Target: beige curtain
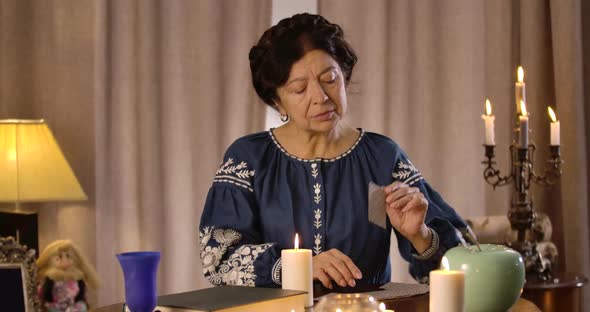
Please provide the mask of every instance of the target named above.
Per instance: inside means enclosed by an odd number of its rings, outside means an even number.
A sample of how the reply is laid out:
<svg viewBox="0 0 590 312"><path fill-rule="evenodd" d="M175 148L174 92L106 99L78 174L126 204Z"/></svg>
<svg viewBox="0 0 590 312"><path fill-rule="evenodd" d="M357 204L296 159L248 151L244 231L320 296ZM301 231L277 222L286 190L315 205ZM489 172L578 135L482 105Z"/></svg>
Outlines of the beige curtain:
<svg viewBox="0 0 590 312"><path fill-rule="evenodd" d="M165 294L208 286L201 274L198 241L198 224L205 197L224 150L236 138L250 132L262 130L264 123L264 106L257 99L250 82L248 51L271 21L270 0L256 2L203 0L199 1L25 1L0 0L0 118L46 118L90 199L85 203L28 205L27 209L39 210L40 248L57 238L72 238L96 265L103 286L90 304L105 305L123 300L123 279L115 254L122 251L157 250L162 252L159 274L159 294Z"/></svg>
<svg viewBox="0 0 590 312"><path fill-rule="evenodd" d="M71 238L94 264L96 259L95 184L94 164L95 160L94 145L93 61L94 57L93 28L94 11L92 7L78 1L62 1L54 3L49 1L17 1L1 0L0 5L0 119L14 118L27 119L45 119L89 198L87 202L61 203L26 203L22 209L38 211L39 233L39 246L41 250L54 239ZM12 205L6 204L1 208L13 211ZM96 296L90 296L91 305L96 303Z"/></svg>
<svg viewBox="0 0 590 312"><path fill-rule="evenodd" d="M250 82L248 51L262 31L270 25L270 3L260 1L255 6L243 1L109 1L97 3L97 47L103 47L97 59L96 96L97 208L97 234L101 239L97 241L97 266L105 283L114 286L102 290L99 300L103 302L122 299L122 278L114 254L121 251L144 250L160 250L162 255L159 273L159 294L192 290L209 285L202 277L198 245L198 224L207 190L225 149L234 139L247 133L262 130L264 107L257 100Z"/></svg>
<svg viewBox="0 0 590 312"><path fill-rule="evenodd" d="M581 0L544 1L402 0L389 1L319 0L319 13L342 26L346 36L359 55L359 62L352 79L350 91L351 111L350 122L354 125L386 134L401 144L427 179L463 217L506 213L510 206L511 189L507 187L494 190L483 181L483 123L480 118L486 97L493 101L496 118L497 161L504 173L509 174L509 148L515 108L514 97L515 68L520 64L526 69L527 100L531 116L532 138L537 147L535 170L540 173L548 153L549 123L546 111L548 105L554 106L561 121L562 155L565 162L561 183L550 188L533 187L534 208L549 213L554 227L554 239L561 253L560 269L590 275L590 247L588 203L588 128L588 109L584 107L583 72L582 51L588 55L589 40L582 41L582 27ZM394 280L409 280L406 264L394 255ZM590 287L585 287L585 306L590 308Z"/></svg>

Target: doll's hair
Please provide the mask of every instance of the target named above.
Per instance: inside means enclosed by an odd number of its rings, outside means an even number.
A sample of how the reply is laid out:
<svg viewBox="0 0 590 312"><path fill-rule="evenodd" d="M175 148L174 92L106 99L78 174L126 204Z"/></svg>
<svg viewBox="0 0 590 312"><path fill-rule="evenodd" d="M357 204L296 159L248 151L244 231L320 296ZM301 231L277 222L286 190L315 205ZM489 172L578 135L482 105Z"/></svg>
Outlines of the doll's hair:
<svg viewBox="0 0 590 312"><path fill-rule="evenodd" d="M38 274L38 278L41 283L46 276L46 273L49 267L51 258L60 252L65 251L70 251L75 258L74 263L84 274L84 280L87 285L94 289L98 288L100 284L95 270L89 263L87 259L81 252L77 246L75 246L71 240L57 240L47 246L40 255L37 261Z"/></svg>

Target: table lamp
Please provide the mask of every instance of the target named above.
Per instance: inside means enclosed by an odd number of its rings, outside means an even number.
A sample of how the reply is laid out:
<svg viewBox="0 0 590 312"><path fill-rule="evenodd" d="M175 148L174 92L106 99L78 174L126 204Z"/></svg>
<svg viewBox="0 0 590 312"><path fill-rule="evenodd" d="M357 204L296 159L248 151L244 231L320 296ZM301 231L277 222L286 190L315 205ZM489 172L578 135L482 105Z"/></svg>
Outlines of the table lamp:
<svg viewBox="0 0 590 312"><path fill-rule="evenodd" d="M15 215L24 213L20 210L19 204L23 202L72 201L86 200L87 196L84 192L49 128L43 119L39 120L24 120L8 119L0 121L0 202L10 202L15 204ZM19 232L17 227L16 234L18 240Z"/></svg>

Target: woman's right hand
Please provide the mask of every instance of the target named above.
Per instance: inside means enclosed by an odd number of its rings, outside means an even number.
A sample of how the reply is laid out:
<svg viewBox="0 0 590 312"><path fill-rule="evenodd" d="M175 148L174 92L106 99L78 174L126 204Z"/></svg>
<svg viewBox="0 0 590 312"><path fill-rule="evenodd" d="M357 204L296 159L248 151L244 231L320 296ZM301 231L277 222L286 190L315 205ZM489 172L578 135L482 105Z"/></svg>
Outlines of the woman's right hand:
<svg viewBox="0 0 590 312"><path fill-rule="evenodd" d="M333 289L332 281L335 281L339 286L344 287L348 286L353 287L356 285L355 280L362 278L362 274L360 270L348 256L336 249L331 249L321 253L313 257L313 276L314 280L319 280L326 288Z"/></svg>

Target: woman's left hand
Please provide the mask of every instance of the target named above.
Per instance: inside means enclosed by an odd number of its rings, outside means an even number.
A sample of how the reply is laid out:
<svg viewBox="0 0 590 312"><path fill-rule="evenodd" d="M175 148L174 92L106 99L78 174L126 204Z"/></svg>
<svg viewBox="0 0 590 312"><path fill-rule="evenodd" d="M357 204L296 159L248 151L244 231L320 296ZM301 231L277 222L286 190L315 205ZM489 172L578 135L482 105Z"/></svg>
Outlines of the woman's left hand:
<svg viewBox="0 0 590 312"><path fill-rule="evenodd" d="M428 202L418 188L409 186L403 183L396 181L385 188L386 200L386 210L391 224L420 251L417 245L425 245L421 243L429 239L430 232L424 222L428 206Z"/></svg>

